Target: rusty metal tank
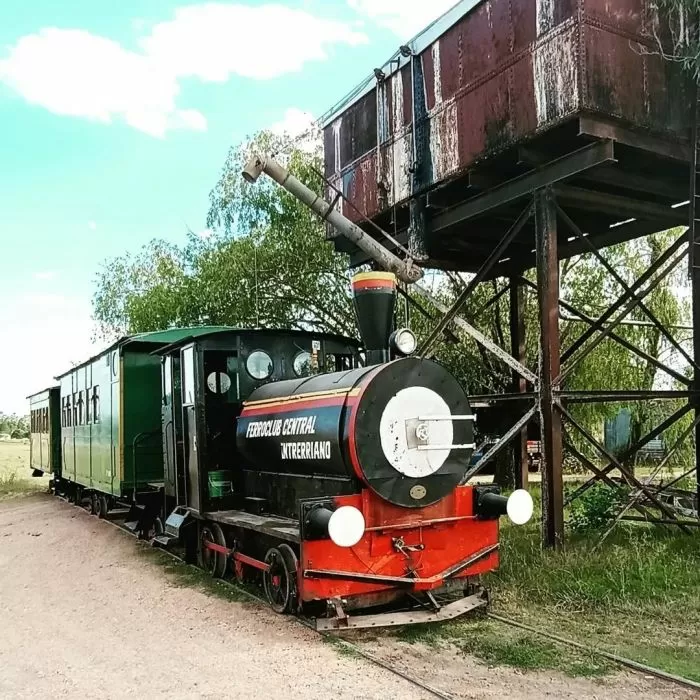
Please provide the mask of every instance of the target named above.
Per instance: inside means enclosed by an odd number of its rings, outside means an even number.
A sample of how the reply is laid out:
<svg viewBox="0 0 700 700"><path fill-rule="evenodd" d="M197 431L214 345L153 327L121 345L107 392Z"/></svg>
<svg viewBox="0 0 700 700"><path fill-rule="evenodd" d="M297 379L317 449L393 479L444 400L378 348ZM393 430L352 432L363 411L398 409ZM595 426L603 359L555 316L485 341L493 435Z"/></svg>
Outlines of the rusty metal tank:
<svg viewBox="0 0 700 700"><path fill-rule="evenodd" d="M653 31L664 36L666 23L649 0L463 0L403 48L350 96L323 116L326 178L346 197L336 204L348 219L359 222L366 216L386 226L396 223L394 205L405 205L414 195L457 180L473 167L508 149L546 136L572 120L586 118L576 133L591 127L597 137L607 129L625 128L632 133L654 134L672 150L674 142L687 139L690 123L688 86L679 67L654 55ZM447 206L454 204L460 193L451 193Z"/></svg>

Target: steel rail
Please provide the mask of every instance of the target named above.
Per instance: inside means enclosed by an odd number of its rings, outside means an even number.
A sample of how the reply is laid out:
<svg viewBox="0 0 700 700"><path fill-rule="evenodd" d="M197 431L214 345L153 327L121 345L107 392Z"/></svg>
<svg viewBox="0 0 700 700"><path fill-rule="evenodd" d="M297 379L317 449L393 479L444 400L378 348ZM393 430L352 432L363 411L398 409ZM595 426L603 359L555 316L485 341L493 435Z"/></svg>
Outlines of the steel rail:
<svg viewBox="0 0 700 700"><path fill-rule="evenodd" d="M298 616L289 616L284 619L293 621L307 628L327 640L331 640L335 643L360 656L372 663L384 669L442 700L456 700L455 696L447 692L434 687L418 678L405 672L352 643L327 632L315 628L310 621ZM233 589L269 609L266 600L241 586L234 581L223 579L215 579L220 583ZM117 521L105 519L100 519L122 532L130 536L143 546L147 546L146 541L139 539L137 533L131 532ZM190 566L200 571L198 567L188 563L180 556L175 553L162 548L156 548L148 545L150 550L161 552L172 558L185 566ZM71 503L66 499L60 496L55 496L61 500L87 512L86 508L79 504Z"/></svg>
<svg viewBox="0 0 700 700"><path fill-rule="evenodd" d="M562 637L494 613L486 612L487 616L504 624L522 629L529 632L551 639L565 645L572 646L591 654L601 656L621 665L628 667L639 672L653 675L661 679L696 690L700 690L700 683L664 671L615 654L594 648L567 638Z"/></svg>
<svg viewBox="0 0 700 700"><path fill-rule="evenodd" d="M590 647L570 639L564 638L491 612L486 612L486 616L505 624L549 638L562 644L574 647L605 658L639 672L653 675L661 679L696 690L700 690L700 683L640 663L617 655ZM418 678L401 670L350 642L324 631L318 630L306 619L296 616L286 618L303 626L327 640L331 640L371 662L442 700L457 700L454 695L434 687ZM261 597L229 580L216 579L221 583L259 603L267 609L267 602ZM115 521L106 519L101 520L135 539L145 547L147 542L138 539L137 534L130 531ZM185 562L182 557L165 549L149 547L153 551L162 552L185 566L195 566ZM54 496L65 502L86 512L86 508L79 504L71 503L64 497Z"/></svg>

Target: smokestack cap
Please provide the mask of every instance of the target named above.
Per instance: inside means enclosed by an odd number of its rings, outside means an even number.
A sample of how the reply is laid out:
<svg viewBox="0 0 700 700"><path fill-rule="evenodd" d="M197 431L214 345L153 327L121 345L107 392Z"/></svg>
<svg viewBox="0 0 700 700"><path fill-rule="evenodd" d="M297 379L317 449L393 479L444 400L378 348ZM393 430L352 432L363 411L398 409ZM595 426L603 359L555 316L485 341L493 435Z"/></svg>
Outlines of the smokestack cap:
<svg viewBox="0 0 700 700"><path fill-rule="evenodd" d="M387 360L389 355L389 339L393 329L393 313L396 294L396 277L393 273L385 272L366 272L355 275L352 279L352 291L357 320L363 342L368 353L368 364L378 364Z"/></svg>
<svg viewBox="0 0 700 700"><path fill-rule="evenodd" d="M385 291L389 293L394 293L396 289L396 275L388 272L371 272L358 273L354 276L351 281L353 293L355 294L362 291Z"/></svg>

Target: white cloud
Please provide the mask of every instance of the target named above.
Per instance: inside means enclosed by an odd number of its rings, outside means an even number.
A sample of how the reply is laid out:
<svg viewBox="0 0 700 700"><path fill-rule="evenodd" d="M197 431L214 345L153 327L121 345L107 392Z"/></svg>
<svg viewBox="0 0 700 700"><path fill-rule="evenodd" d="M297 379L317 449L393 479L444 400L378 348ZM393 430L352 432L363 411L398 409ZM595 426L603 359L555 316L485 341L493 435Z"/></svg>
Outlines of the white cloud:
<svg viewBox="0 0 700 700"><path fill-rule="evenodd" d="M457 0L399 0L348 0L349 7L380 25L389 29L405 41L410 39L452 7L457 4Z"/></svg>
<svg viewBox="0 0 700 700"><path fill-rule="evenodd" d="M291 137L294 141L295 147L311 154L321 154L323 146L321 132L312 114L293 107L286 110L283 119L274 123L269 127L270 131L279 136Z"/></svg>
<svg viewBox="0 0 700 700"><path fill-rule="evenodd" d="M307 132L313 127L315 120L312 114L301 110L297 108L288 108L285 112L283 119L273 124L269 129L274 133L280 135L288 134L293 137L297 137Z"/></svg>
<svg viewBox="0 0 700 700"><path fill-rule="evenodd" d="M0 63L0 78L28 101L60 115L79 117L108 124L115 119L121 119L131 126L153 136L162 137L167 129L176 126L181 114L174 104L180 88L173 76L165 73L144 56L126 50L116 42L81 30L65 30L49 28L21 38L13 47L8 58Z"/></svg>
<svg viewBox="0 0 700 700"><path fill-rule="evenodd" d="M29 102L60 115L79 117L107 124L118 120L155 137L162 137L170 129L206 130L207 118L198 109L178 107L181 78L194 78L206 82L225 82L233 75L254 79L268 79L301 70L306 62L327 58L327 47L339 44L354 46L367 41L367 37L340 22L318 18L305 11L272 4L255 7L233 4L210 3L183 7L175 11L174 18L154 25L139 43L140 51L130 51L115 41L77 29L45 28L19 39L0 63L0 79Z"/></svg>
<svg viewBox="0 0 700 700"><path fill-rule="evenodd" d="M29 410L26 396L56 383L52 377L69 369L72 362L88 359L97 349L90 340L92 329L90 303L80 299L59 295L43 294L27 294L18 296L13 304L7 304L0 308L0 327L11 330L14 337L22 338L22 343L5 343L0 346L0 411L24 414ZM52 342L59 337L61 342Z"/></svg>
<svg viewBox="0 0 700 700"><path fill-rule="evenodd" d="M175 10L175 19L157 24L141 43L145 51L161 69L182 77L195 77L207 82L225 82L233 75L255 79L270 79L301 70L306 62L327 59L326 47L335 44L357 45L367 41L366 37L340 22L315 17L307 12L276 4L261 5L256 7L235 4L207 3L185 7Z"/></svg>
<svg viewBox="0 0 700 700"><path fill-rule="evenodd" d="M42 281L51 281L56 277L56 273L53 271L39 271L34 273L33 277L37 280Z"/></svg>
<svg viewBox="0 0 700 700"><path fill-rule="evenodd" d="M91 231L95 231L97 229L97 225L95 221L91 220L88 223L88 227Z"/></svg>

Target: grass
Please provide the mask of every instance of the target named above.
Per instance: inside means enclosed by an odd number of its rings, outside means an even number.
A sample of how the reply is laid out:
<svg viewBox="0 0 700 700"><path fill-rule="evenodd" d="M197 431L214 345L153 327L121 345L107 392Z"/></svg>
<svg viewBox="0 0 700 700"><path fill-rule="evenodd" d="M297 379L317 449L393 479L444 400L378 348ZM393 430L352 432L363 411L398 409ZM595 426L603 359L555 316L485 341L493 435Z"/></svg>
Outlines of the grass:
<svg viewBox="0 0 700 700"><path fill-rule="evenodd" d="M640 524L621 523L601 547L596 547L601 534L592 533L585 537L568 534L564 552L542 551L538 521L537 517L527 526L518 528L503 523L500 569L486 577L485 583L491 589L493 611L540 629L573 639L590 647L614 653L692 680L700 681L700 587L697 573L700 568L700 530L688 536L678 531ZM595 675L606 672L611 667L583 656L570 647L562 649L543 638L505 630L503 625L490 619L487 623L456 622L445 624L432 633L491 663L515 665L522 669L557 668L571 675Z"/></svg>
<svg viewBox="0 0 700 700"><path fill-rule="evenodd" d="M238 586L234 586L220 579L213 578L210 574L194 566L176 560L159 550L144 544L137 549L141 556L162 568L170 582L177 587L187 587L194 588L229 602L250 602L251 598Z"/></svg>
<svg viewBox="0 0 700 700"><path fill-rule="evenodd" d="M29 445L20 441L0 441L0 500L32 493L46 489L48 478L32 478L29 466Z"/></svg>
<svg viewBox="0 0 700 700"><path fill-rule="evenodd" d="M443 625L420 625L403 628L396 634L401 640L414 643L419 642L438 649L447 644L455 646L463 652L476 657L489 666L509 666L525 671L558 670L572 677L600 677L612 671L611 663L597 656L577 651L528 633L524 633L491 619L467 618Z"/></svg>

